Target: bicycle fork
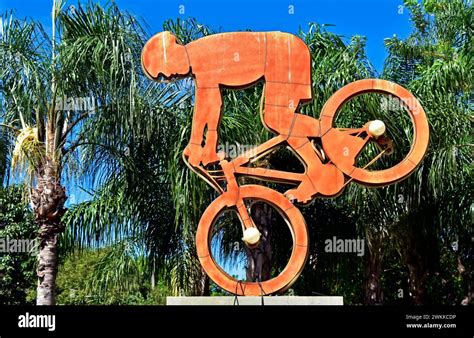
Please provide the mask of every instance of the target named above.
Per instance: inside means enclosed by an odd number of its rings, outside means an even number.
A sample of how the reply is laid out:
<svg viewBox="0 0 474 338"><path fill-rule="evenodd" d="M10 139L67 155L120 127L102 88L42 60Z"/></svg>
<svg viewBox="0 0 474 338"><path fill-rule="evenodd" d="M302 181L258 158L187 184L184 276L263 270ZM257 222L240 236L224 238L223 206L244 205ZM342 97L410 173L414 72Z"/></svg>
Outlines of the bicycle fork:
<svg viewBox="0 0 474 338"><path fill-rule="evenodd" d="M254 247L260 242L261 234L257 228L252 219L242 197L240 195L240 189L235 174L234 164L223 159L220 163L227 182L227 189L224 193L227 207L236 207L242 226L243 235L242 240L250 247Z"/></svg>

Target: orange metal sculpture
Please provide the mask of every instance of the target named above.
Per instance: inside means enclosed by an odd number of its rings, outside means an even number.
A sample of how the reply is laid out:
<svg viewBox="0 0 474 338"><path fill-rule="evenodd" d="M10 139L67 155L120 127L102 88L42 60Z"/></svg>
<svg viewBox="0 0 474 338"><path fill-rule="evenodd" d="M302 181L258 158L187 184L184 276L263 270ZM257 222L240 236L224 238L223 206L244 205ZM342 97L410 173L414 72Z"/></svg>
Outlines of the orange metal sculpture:
<svg viewBox="0 0 474 338"><path fill-rule="evenodd" d="M304 217L292 202L307 203L317 196L332 197L339 195L350 181L371 186L383 186L402 180L412 173L421 161L427 149L429 137L428 123L423 108L410 92L396 84L385 80L367 79L351 83L338 90L326 103L321 112L319 120L298 113L300 106L312 99L311 69L311 55L305 43L295 35L279 32L240 32L211 35L184 45L179 44L171 32L162 32L151 38L142 50L142 66L147 76L156 81L163 77L168 79L193 76L195 80L195 103L191 139L182 156L188 166L221 194L205 211L197 228L196 245L199 259L208 276L222 288L237 295L267 295L284 291L290 287L301 273L308 255L308 233ZM261 235L249 214L247 204L249 202L262 201L274 207L287 222L293 238L293 249L288 264L279 275L268 280L256 282L242 282L228 275L215 261L211 253L210 241L215 221L225 210L235 209L242 225L243 241L251 248L259 243ZM375 119L356 129L335 128L334 122L341 107L351 98L367 92L377 92L396 97L403 103L413 123L413 138L410 151L400 163L388 169L370 171L368 167L391 150L392 142L386 136L384 123ZM230 161L225 160L225 155L217 154L218 128L222 113L221 87L240 89L254 85L258 80L265 83L260 112L263 124L277 136ZM293 173L251 166L260 158L281 145L289 146L305 166L305 173ZM262 185L239 185L238 178L242 176L296 185L295 189L288 190L285 195ZM356 158L370 142L376 143L382 151L375 158L362 168L356 166ZM208 165L219 164L222 170L216 171L207 170ZM315 148L313 140L321 140L322 151Z"/></svg>

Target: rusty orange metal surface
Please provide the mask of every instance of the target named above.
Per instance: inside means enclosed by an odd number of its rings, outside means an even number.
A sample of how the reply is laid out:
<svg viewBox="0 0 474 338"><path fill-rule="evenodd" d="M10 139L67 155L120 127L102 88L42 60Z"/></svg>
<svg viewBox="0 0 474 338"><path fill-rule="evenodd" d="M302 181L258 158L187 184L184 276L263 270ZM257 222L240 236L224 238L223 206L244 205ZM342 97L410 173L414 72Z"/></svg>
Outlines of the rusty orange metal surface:
<svg viewBox="0 0 474 338"><path fill-rule="evenodd" d="M145 73L152 80L192 77L195 82L195 98L191 138L183 153L185 163L221 195L208 206L201 219L196 233L196 246L199 259L208 276L222 288L237 295L267 295L285 291L296 281L304 266L308 253L308 232L303 216L292 202L306 203L317 197L333 197L341 193L346 185L352 181L369 186L382 186L402 180L412 173L421 162L428 146L429 130L425 112L414 96L403 87L385 80L367 79L351 83L338 90L325 104L318 119L298 113L301 106L312 99L311 60L309 49L302 40L291 34L279 32L242 32L215 34L193 41L186 45L180 44L171 32L163 32L151 37L142 50L142 66ZM293 249L288 264L277 277L264 281L239 281L230 276L216 263L211 253L211 237L216 220L225 210L233 210L239 216L243 232L256 226L249 214L246 204L249 200L268 203L279 212L288 225L293 238ZM381 93L396 97L404 104L413 124L413 137L410 150L404 159L394 166L383 170L370 170L368 166L377 160L393 143L384 135L376 135L369 129L373 120L356 129L340 129L335 126L335 120L341 107L353 97L369 92ZM225 154L217 154L218 131L222 113L222 88L242 89L253 85L260 81L265 83L260 111L262 123L277 136L230 161L225 160ZM305 167L304 173L292 173L251 166L258 159L280 146L288 146ZM266 181L273 181L297 186L283 194L261 185L239 185L237 177L247 176ZM367 165L361 168L356 165L357 157L370 141L386 148ZM219 164L220 170L209 170L209 165ZM320 140L321 148L316 147L314 140Z"/></svg>

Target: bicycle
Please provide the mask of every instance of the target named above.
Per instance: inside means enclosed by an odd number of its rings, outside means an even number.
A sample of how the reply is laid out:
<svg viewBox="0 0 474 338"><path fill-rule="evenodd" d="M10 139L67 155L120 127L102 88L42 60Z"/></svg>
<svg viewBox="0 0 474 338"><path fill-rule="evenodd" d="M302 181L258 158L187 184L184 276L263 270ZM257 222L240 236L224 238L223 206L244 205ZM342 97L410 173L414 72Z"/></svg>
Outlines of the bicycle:
<svg viewBox="0 0 474 338"><path fill-rule="evenodd" d="M302 214L288 197L268 187L261 185L239 185L237 179L241 177L249 177L261 180L290 184L299 184L305 177L305 173L295 173L257 167L248 166L286 142L285 135L278 135L230 161L224 159L220 161L221 170L211 171L201 166L194 168L187 165L220 194L208 207L202 216L197 229L196 238L197 253L203 269L216 284L228 292L241 296L257 296L274 294L285 291L294 283L301 273L308 257L309 237L307 226ZM323 149L316 149L323 168L336 168L337 176L345 179L324 180L321 184L330 185L329 189L323 186L319 187L319 191L333 191L330 195L318 194L323 197L333 197L340 194L351 181L368 186L384 186L403 180L415 170L422 160L427 150L429 139L429 128L425 112L416 98L407 90L399 85L388 81L375 79L366 79L353 82L343 87L331 96L322 109L320 116L320 141ZM211 238L214 224L221 214L229 210L236 211L242 227L243 236L242 240L251 248L259 244L261 235L250 215L248 205L258 202L268 203L278 211L289 227L293 241L292 253L287 265L279 275L268 280L254 282L240 281L226 273L216 262L211 251ZM410 150L401 162L387 169L375 170L367 169L385 154L390 154L393 149L393 142L385 136L385 124L380 121L370 121L360 128L335 128L334 122L341 107L351 99L362 94L372 92L385 94L398 98L403 104L412 122L413 130L413 138ZM371 142L376 144L382 151L362 168L357 166L356 159L363 149ZM226 189L222 187L220 183L225 183Z"/></svg>

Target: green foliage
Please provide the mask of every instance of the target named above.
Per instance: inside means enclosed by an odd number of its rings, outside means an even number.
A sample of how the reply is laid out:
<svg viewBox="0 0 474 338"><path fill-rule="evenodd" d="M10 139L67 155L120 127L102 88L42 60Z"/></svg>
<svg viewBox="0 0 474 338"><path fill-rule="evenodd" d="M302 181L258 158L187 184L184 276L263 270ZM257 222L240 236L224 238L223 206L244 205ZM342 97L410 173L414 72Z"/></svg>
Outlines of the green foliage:
<svg viewBox="0 0 474 338"><path fill-rule="evenodd" d="M405 3L411 11L414 30L406 40L395 38L387 39L386 43L389 53L383 75L391 80L400 81L419 99L427 114L430 125L430 144L428 153L421 166L411 179L398 185L401 193L405 198L405 211L399 210L396 214L401 224L394 228L392 238L398 238L399 252L407 263L415 257L421 264L416 269L420 275L426 275L426 301L432 303L458 304L463 300L469 302L469 282L472 278L472 223L470 215L472 200L472 123L473 103L472 99L474 66L472 59L473 43L473 9L471 1L459 0L449 1L437 0L419 2L409 1ZM451 249L454 242L457 250Z"/></svg>
<svg viewBox="0 0 474 338"><path fill-rule="evenodd" d="M165 304L166 296L169 292L161 280L152 289L150 281L141 281L134 284L129 284L126 286L114 284L105 284L106 289L97 289L97 279L104 277L104 273L109 272L114 273L115 268L108 266L103 266L111 262L110 255L113 254L114 248L106 248L102 249L78 251L68 256L60 266L57 281L57 301L58 305L142 305ZM133 277L136 278L141 276L139 271L133 271ZM128 259L137 261L139 258L131 257ZM124 279L128 276L122 276Z"/></svg>
<svg viewBox="0 0 474 338"><path fill-rule="evenodd" d="M36 250L32 253L6 252L0 252L0 304L7 305L23 304L31 302L31 298L28 297L29 293L35 286L35 256ZM36 226L33 221L33 217L26 201L24 187L20 186L11 186L7 188L0 188L0 238L3 240L11 239L12 240L33 240L36 236Z"/></svg>

